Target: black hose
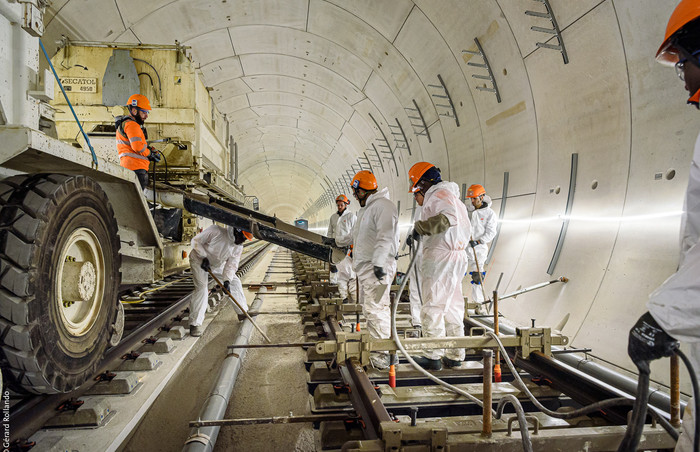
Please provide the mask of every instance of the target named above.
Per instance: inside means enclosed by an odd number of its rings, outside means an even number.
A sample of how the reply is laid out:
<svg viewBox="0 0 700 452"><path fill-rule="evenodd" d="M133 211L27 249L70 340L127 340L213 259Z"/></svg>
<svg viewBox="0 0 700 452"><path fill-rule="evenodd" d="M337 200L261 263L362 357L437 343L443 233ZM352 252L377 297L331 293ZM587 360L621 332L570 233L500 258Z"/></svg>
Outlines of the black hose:
<svg viewBox="0 0 700 452"><path fill-rule="evenodd" d="M645 370L640 369L637 391L637 396L633 408L631 419L624 437L617 450L619 452L632 452L636 451L641 437L645 421L648 404L648 395L650 380L650 373L647 366Z"/></svg>
<svg viewBox="0 0 700 452"><path fill-rule="evenodd" d="M694 406L695 410L693 414L695 420L694 425L693 452L700 452L700 421L699 417L700 409L700 388L698 384L697 376L690 361L684 353L679 350L676 350L676 354L680 357L687 369L690 376L693 392Z"/></svg>
<svg viewBox="0 0 700 452"><path fill-rule="evenodd" d="M168 165L167 160L164 153L161 152L160 154L164 162L165 166L165 172L164 181L167 185L168 181Z"/></svg>
<svg viewBox="0 0 700 452"><path fill-rule="evenodd" d="M523 448L524 452L533 452L532 444L529 432L524 410L518 398L511 394L506 394L499 400L496 411L496 419L501 419L504 409L507 404L512 404L516 412L520 429Z"/></svg>

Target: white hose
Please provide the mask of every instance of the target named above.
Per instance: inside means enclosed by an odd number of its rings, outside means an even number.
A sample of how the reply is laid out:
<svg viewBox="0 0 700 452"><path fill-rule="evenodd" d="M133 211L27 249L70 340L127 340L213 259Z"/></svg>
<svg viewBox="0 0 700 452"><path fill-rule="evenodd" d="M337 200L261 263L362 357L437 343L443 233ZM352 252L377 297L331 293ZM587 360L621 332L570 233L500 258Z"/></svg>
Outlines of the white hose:
<svg viewBox="0 0 700 452"><path fill-rule="evenodd" d="M393 338L397 346L411 365L418 371L432 381L444 387L449 390L466 398L483 408L483 402L479 399L465 391L436 377L424 369L414 361L402 344L399 338L396 327L396 316L398 301L396 299L392 306L391 325ZM420 244L420 240L415 240L414 242L416 249L406 272L407 276L412 268L413 268ZM401 294L408 278L404 278L397 293ZM496 411L492 409L492 412L495 418L497 415Z"/></svg>

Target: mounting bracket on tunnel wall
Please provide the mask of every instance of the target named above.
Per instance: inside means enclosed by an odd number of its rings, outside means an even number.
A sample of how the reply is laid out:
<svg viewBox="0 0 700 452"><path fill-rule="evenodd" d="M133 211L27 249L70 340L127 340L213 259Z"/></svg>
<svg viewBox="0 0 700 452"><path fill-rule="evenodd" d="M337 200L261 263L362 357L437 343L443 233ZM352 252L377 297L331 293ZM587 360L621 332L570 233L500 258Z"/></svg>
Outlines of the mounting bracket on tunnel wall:
<svg viewBox="0 0 700 452"><path fill-rule="evenodd" d="M558 44L551 44L544 42L536 42L537 48L543 48L557 50L562 54L564 64L568 64L569 60L560 30L554 14L548 0L532 0L545 4L546 12L540 12L528 10L524 11L526 15L536 17L548 19L551 24L552 28L546 28L538 26L533 26L529 28L536 32L544 33L553 37L556 37ZM546 40L552 39L551 37Z"/></svg>
<svg viewBox="0 0 700 452"><path fill-rule="evenodd" d="M373 173L373 169L370 161L368 156L367 156L366 152L363 152L363 156L358 158L358 164L360 164L360 169L363 170L365 169L363 164L362 163L363 159L366 162L368 170Z"/></svg>
<svg viewBox="0 0 700 452"><path fill-rule="evenodd" d="M460 125L459 120L452 100L448 90L444 81L440 74L436 75L441 85L428 84L428 87L439 91L436 93L431 93L431 97L438 100L438 102L443 102L446 100L449 104L442 104L433 102L438 112L438 116L453 118L455 121L458 128ZM440 113L440 109L444 109L445 113Z"/></svg>
<svg viewBox="0 0 700 452"><path fill-rule="evenodd" d="M395 118L396 125L388 124L391 130L391 134L394 136L394 140L396 144L396 149L403 149L407 150L409 156L411 156L411 152L408 140L398 119L399 118Z"/></svg>
<svg viewBox="0 0 700 452"><path fill-rule="evenodd" d="M396 161L394 152L384 132L381 128L378 122L371 113L368 112L368 114L373 121L375 125L379 131L382 137L379 141L379 147L387 149L380 152L389 157L385 157L387 161L391 160L394 164L397 178L399 176L398 167Z"/></svg>
<svg viewBox="0 0 700 452"><path fill-rule="evenodd" d="M488 75L478 74L471 74L472 78L480 80L486 80L491 83L491 87L478 85L476 87L477 90L494 93L499 104L501 102L501 98L499 90L489 62L484 52L479 40L475 36L474 41L476 46L476 50L464 50L461 52L481 57L483 61L482 63L475 62L470 60L466 63L469 66L486 69Z"/></svg>
<svg viewBox="0 0 700 452"><path fill-rule="evenodd" d="M383 162L376 147L374 143L371 143L372 149L375 155L376 159L376 164L380 165L381 167L382 172L385 172Z"/></svg>
<svg viewBox="0 0 700 452"><path fill-rule="evenodd" d="M413 107L404 107L404 109L407 113L407 115L413 128L414 134L418 135L422 135L427 137L429 143L432 143L432 141L427 124L426 123L423 115L415 99L412 99ZM417 114L419 116L414 116Z"/></svg>
<svg viewBox="0 0 700 452"><path fill-rule="evenodd" d="M549 275L553 275L557 263L562 249L569 223L569 218L573 203L574 198L577 172L578 158L578 154L573 152L571 160L571 167L569 188L564 220L561 228L559 237L549 266L547 272Z"/></svg>

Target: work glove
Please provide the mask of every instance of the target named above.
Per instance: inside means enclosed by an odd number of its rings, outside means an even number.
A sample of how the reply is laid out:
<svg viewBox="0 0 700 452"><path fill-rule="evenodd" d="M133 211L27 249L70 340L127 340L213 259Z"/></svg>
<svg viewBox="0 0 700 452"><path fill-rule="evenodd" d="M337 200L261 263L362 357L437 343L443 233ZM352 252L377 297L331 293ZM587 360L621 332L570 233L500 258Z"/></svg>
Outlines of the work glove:
<svg viewBox="0 0 700 452"><path fill-rule="evenodd" d="M149 160L157 163L161 160L161 156L159 152L154 148L151 146L147 147L150 151L150 153L148 157Z"/></svg>
<svg viewBox="0 0 700 452"><path fill-rule="evenodd" d="M471 240L470 239L469 244L472 248L475 248L477 245L481 244L481 241L479 240Z"/></svg>
<svg viewBox="0 0 700 452"><path fill-rule="evenodd" d="M211 266L209 261L208 258L204 258L201 263L200 266L203 270L207 271L207 272L211 270Z"/></svg>
<svg viewBox="0 0 700 452"><path fill-rule="evenodd" d="M226 291L230 291L230 281L226 280L225 282L224 280L223 286Z"/></svg>
<svg viewBox="0 0 700 452"><path fill-rule="evenodd" d="M633 362L638 368L641 373L650 373L649 363L650 361L664 357L672 356L679 347L679 342L675 339L667 334L658 324L648 311L639 318L639 319L630 331L628 342L628 354Z"/></svg>
<svg viewBox="0 0 700 452"><path fill-rule="evenodd" d="M374 266L373 270L374 272L375 277L376 276L378 280L381 280L385 275L386 277L386 273L382 267L378 266Z"/></svg>
<svg viewBox="0 0 700 452"><path fill-rule="evenodd" d="M337 266L332 264L329 265L330 271L332 273L337 273L338 271Z"/></svg>
<svg viewBox="0 0 700 452"><path fill-rule="evenodd" d="M326 245L334 247L337 247L337 245L334 238L322 236L322 242L325 246Z"/></svg>
<svg viewBox="0 0 700 452"><path fill-rule="evenodd" d="M406 237L406 245L410 247L412 247L414 242L420 240L420 235L414 228L411 233Z"/></svg>

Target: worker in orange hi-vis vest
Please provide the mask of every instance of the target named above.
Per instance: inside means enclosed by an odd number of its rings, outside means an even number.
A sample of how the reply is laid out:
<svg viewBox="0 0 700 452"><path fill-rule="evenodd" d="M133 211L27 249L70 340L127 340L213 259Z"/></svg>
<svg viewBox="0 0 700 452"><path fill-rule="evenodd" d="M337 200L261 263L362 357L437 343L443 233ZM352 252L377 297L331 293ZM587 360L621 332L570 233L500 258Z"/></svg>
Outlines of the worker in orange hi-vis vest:
<svg viewBox="0 0 700 452"><path fill-rule="evenodd" d="M130 115L118 116L115 121L116 131L116 143L121 165L122 166L135 172L143 190L148 186L148 170L150 161L158 162L161 158L159 152L147 144L147 134L143 125L151 109L149 100L144 95L136 94L130 96L126 106Z"/></svg>

